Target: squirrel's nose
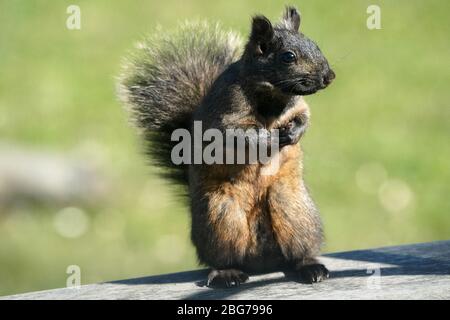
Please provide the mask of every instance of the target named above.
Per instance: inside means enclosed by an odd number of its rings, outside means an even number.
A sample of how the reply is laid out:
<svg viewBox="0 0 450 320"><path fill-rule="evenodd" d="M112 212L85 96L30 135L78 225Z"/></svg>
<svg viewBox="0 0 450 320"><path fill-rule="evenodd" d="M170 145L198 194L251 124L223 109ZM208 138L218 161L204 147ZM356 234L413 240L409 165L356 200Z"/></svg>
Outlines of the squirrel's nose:
<svg viewBox="0 0 450 320"><path fill-rule="evenodd" d="M322 80L324 85L327 86L330 84L335 77L335 73L330 69L329 68L323 76Z"/></svg>

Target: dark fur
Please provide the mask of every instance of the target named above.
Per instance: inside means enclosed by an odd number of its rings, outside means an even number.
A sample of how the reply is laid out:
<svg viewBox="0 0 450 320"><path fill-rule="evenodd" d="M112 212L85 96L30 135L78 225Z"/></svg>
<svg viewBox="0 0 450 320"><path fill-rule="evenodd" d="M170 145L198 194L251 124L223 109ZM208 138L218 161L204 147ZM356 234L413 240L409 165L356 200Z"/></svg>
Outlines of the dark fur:
<svg viewBox="0 0 450 320"><path fill-rule="evenodd" d="M163 174L178 183L186 185L188 181L186 165L173 165L170 157L171 151L175 143L171 141L171 133L178 128L189 129L191 124L191 115L198 106L214 81L230 64L239 58L240 40L235 33L222 31L219 26L200 22L189 24L183 24L177 32L169 33L160 32L140 43L139 48L127 61L119 81L119 92L121 100L128 106L133 120L147 143L147 151L154 163L166 169Z"/></svg>
<svg viewBox="0 0 450 320"><path fill-rule="evenodd" d="M125 76L122 87L138 125L152 142L152 155L162 165L170 167L170 135L175 128L190 128L194 120L202 121L203 129L214 128L220 129L283 128L284 142L280 153L281 167L275 175L266 176L260 173L267 168L259 164L237 165L192 165L175 174L179 181L188 182L192 216L192 237L200 262L218 270L211 273L207 284L238 284L248 279L242 272L264 272L282 269L295 271L308 282L319 281L328 275L327 270L315 260L322 243L322 229L319 215L303 181L302 150L296 145L308 124L309 110L302 97L324 88L333 80L334 74L316 44L299 32L300 16L294 8L288 7L280 23L274 26L263 16L253 17L251 34L240 59L235 61L237 48L228 46L227 41L210 41L211 36L187 34L181 48L165 44L160 51L167 55L150 63L135 62L133 72ZM297 59L287 64L283 57L290 50Z"/></svg>

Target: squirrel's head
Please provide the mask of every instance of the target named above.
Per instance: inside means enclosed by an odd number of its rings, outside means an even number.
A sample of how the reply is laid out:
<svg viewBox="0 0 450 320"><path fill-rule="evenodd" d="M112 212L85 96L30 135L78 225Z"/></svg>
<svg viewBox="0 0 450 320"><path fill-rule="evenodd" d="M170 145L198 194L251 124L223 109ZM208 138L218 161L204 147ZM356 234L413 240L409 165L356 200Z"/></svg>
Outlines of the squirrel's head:
<svg viewBox="0 0 450 320"><path fill-rule="evenodd" d="M299 31L301 18L299 12L293 7L287 7L280 23L273 25L265 16L255 16L252 21L251 33L243 55L246 75L256 82L281 90L284 94L293 95L309 95L328 86L335 77L326 59L316 44Z"/></svg>

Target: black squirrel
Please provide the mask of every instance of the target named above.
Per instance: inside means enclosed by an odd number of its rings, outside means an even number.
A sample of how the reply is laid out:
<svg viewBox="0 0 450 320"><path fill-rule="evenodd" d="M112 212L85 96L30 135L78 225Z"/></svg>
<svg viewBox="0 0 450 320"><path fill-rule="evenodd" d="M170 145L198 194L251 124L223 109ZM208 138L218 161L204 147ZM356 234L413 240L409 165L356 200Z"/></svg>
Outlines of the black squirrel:
<svg viewBox="0 0 450 320"><path fill-rule="evenodd" d="M323 241L322 227L319 215L303 181L302 150L297 144L309 122L309 108L302 98L328 86L336 76L316 44L299 32L300 14L294 7L287 7L280 22L274 25L263 15L253 16L249 39L243 48L235 33L222 31L218 25L213 26L206 23L186 24L173 34L159 33L142 44L126 65L120 81L120 95L148 144L148 152L156 164L166 168L165 175L188 188L192 220L191 239L196 248L199 262L212 268L207 280L207 286L235 286L248 280L247 272L266 272L278 270L294 272L300 281L310 283L320 281L330 276L328 270L316 260ZM279 152L280 167L276 174L263 176L264 164L231 165L227 164L175 165L171 159L171 150L177 142L171 141L172 131L182 128L192 131L193 121L201 121L203 129L216 128L223 132L227 129L280 129L279 143L281 148Z"/></svg>

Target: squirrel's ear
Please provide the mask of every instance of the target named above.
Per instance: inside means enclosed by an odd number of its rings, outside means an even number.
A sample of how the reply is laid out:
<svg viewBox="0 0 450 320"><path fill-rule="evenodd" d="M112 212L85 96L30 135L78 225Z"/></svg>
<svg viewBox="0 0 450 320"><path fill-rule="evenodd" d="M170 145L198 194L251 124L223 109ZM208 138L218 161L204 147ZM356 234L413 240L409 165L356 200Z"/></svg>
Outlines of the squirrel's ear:
<svg viewBox="0 0 450 320"><path fill-rule="evenodd" d="M300 14L296 8L292 6L287 6L284 14L282 19L286 27L287 28L292 30L298 32L301 20L301 18Z"/></svg>
<svg viewBox="0 0 450 320"><path fill-rule="evenodd" d="M250 38L251 41L260 46L261 51L265 51L262 49L267 46L265 45L272 40L274 35L274 31L271 22L264 16L254 16L252 22L252 28Z"/></svg>

